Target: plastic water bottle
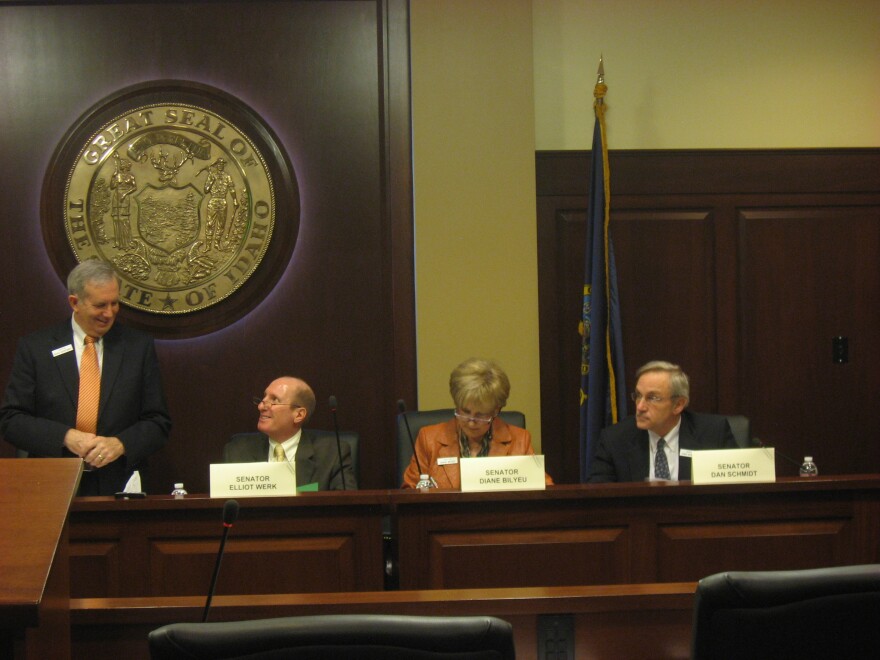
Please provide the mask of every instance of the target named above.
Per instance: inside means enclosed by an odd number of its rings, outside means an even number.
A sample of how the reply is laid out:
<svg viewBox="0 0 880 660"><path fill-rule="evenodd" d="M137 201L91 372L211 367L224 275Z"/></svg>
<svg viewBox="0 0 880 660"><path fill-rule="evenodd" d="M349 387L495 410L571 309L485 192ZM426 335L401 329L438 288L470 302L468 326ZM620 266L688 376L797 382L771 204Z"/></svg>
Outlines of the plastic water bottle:
<svg viewBox="0 0 880 660"><path fill-rule="evenodd" d="M184 488L184 483L175 483L174 488L171 494L175 499L181 499L185 497L188 493Z"/></svg>
<svg viewBox="0 0 880 660"><path fill-rule="evenodd" d="M814 477L818 475L818 469L811 456L806 456L808 457L804 457L804 461L799 470L800 477Z"/></svg>
<svg viewBox="0 0 880 660"><path fill-rule="evenodd" d="M421 474L418 482L416 486L417 490L424 491L435 487L434 482L428 474Z"/></svg>

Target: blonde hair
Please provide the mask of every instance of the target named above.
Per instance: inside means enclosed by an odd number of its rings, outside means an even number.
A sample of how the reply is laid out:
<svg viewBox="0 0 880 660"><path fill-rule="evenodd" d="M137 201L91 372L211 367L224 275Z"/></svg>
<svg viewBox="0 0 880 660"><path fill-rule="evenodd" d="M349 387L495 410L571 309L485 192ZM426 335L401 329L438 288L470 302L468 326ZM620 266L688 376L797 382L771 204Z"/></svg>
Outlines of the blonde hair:
<svg viewBox="0 0 880 660"><path fill-rule="evenodd" d="M503 369L495 361L479 358L470 358L457 366L451 373L449 383L450 393L456 407L461 408L471 404L482 404L491 405L493 409L500 409L506 405L510 390L509 380Z"/></svg>

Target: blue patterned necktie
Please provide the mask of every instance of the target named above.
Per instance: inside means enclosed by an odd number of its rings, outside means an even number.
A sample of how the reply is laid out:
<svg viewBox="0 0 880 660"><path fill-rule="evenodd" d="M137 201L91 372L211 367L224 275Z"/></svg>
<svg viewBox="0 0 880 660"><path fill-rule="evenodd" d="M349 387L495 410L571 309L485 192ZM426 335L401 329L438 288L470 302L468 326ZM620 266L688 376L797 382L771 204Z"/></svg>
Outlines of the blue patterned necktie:
<svg viewBox="0 0 880 660"><path fill-rule="evenodd" d="M655 457L655 461L654 470L656 478L668 480L670 479L670 472L667 457L665 453L665 449L666 443L664 438L660 438L657 445L657 449Z"/></svg>

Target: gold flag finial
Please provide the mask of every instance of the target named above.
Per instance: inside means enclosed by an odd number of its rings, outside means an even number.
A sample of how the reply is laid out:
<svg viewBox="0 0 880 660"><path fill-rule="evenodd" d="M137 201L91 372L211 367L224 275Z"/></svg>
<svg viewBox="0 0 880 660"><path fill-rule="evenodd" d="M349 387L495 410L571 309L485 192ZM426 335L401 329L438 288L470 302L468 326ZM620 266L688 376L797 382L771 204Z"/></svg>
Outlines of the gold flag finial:
<svg viewBox="0 0 880 660"><path fill-rule="evenodd" d="M602 106L604 102L604 97L607 91L607 87L604 82L604 60L602 55L600 53L597 82L594 91L594 106Z"/></svg>

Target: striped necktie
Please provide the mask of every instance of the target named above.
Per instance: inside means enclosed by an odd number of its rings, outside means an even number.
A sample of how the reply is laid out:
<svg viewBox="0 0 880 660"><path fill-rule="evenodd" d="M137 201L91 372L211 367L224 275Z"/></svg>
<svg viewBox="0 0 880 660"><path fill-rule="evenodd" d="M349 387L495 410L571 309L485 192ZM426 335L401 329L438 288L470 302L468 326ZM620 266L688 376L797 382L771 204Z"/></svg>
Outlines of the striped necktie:
<svg viewBox="0 0 880 660"><path fill-rule="evenodd" d="M81 431L92 433L97 433L98 412L100 397L100 381L101 377L94 337L86 336L85 345L81 358L76 428Z"/></svg>
<svg viewBox="0 0 880 660"><path fill-rule="evenodd" d="M656 478L668 480L671 478L667 457L665 453L665 449L666 443L664 438L660 438L657 445L654 470Z"/></svg>

